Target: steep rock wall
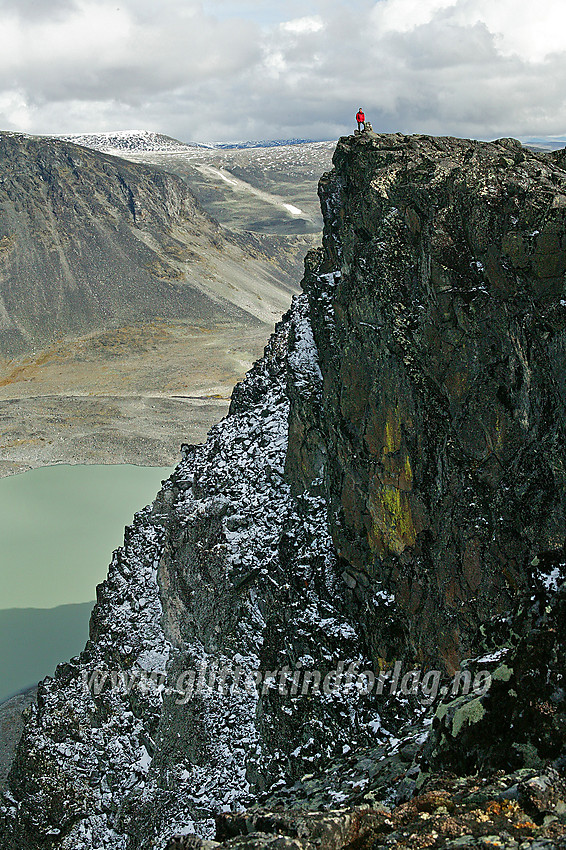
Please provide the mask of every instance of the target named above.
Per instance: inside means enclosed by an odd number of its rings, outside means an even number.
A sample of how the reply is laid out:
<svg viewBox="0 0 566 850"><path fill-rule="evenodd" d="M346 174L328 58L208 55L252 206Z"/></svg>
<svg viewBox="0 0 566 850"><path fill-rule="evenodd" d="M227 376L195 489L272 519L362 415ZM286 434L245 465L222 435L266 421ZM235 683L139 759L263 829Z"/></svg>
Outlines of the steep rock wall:
<svg viewBox="0 0 566 850"><path fill-rule="evenodd" d="M565 534L564 408L566 397L566 302L564 298L566 262L566 173L553 163L561 158L530 153L513 140L484 143L446 138L365 135L340 139L334 158L335 169L321 179L319 194L325 218L324 251L310 255L305 283L323 378L322 414L311 410L303 397L292 406L287 471L296 491L322 473L333 540L346 571L375 657L407 655L420 662L438 660L451 670L472 647L475 630L491 613L504 612L528 578L527 565L537 552L561 549ZM399 617L384 628L362 600L378 591L394 596Z"/></svg>
<svg viewBox="0 0 566 850"><path fill-rule="evenodd" d="M320 372L310 326L306 296L301 295L276 330L265 353L233 395L229 416L211 431L205 446L185 447L183 459L152 505L137 514L110 566L107 580L99 587L85 651L39 685L38 704L29 714L0 812L0 844L6 848L60 848L66 850L161 848L177 829L213 836L215 814L250 804L262 790L324 767L330 758L359 743L386 739L374 701L361 699L357 692L306 694L278 689L282 669L332 671L339 664L370 664L355 619L343 603L341 580L326 523L326 504L314 487L294 499L284 479L290 384L314 398L320 397ZM230 670L226 693L214 684L190 690L190 673L210 682L213 670ZM274 688L253 687L257 672L278 671ZM238 668L241 684L232 687Z"/></svg>

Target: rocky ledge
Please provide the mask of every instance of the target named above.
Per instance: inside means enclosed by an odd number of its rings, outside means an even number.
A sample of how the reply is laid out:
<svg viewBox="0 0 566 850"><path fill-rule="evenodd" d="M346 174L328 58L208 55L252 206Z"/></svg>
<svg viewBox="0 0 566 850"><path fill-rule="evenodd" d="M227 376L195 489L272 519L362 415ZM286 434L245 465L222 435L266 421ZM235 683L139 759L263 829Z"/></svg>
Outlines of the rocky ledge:
<svg viewBox="0 0 566 850"><path fill-rule="evenodd" d="M86 650L39 686L37 706L30 709L0 810L2 847L74 850L234 846L305 848L502 847L537 850L566 846L565 509L566 174L561 154L533 154L512 140L484 143L453 139L364 134L339 140L332 171L319 184L325 227L323 248L307 255L303 288L255 366L234 392L228 417L212 430L205 445L184 448L182 461L150 506L137 514L99 589Z"/></svg>
<svg viewBox="0 0 566 850"><path fill-rule="evenodd" d="M566 828L563 817L566 807L566 786L554 771L540 773L525 770L512 774L499 773L489 777L462 777L438 775L428 780L426 789L405 803L391 808L377 804L319 811L254 810L242 814L217 816L215 841L206 841L193 836L173 836L165 850L207 850L269 848L284 850L341 850L345 848L371 848L377 850L388 848L499 848L507 850L547 850L566 845Z"/></svg>

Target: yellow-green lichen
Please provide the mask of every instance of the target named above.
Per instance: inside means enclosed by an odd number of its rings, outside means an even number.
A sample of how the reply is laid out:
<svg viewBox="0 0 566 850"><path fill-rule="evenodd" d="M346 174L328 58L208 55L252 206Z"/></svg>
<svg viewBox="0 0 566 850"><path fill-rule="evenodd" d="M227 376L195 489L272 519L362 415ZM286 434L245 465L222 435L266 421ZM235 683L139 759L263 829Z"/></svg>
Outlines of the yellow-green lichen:
<svg viewBox="0 0 566 850"><path fill-rule="evenodd" d="M370 511L373 520L373 524L370 534L370 543L374 543L376 548L383 548L399 555L408 546L413 546L417 538L409 499L406 493L393 486L387 485L382 485L372 496L370 500Z"/></svg>
<svg viewBox="0 0 566 850"><path fill-rule="evenodd" d="M513 673L513 669L502 663L492 674L492 680L505 681L509 681Z"/></svg>
<svg viewBox="0 0 566 850"><path fill-rule="evenodd" d="M456 737L464 724L471 725L480 721L486 713L481 698L477 698L466 703L456 710L453 716L451 734Z"/></svg>
<svg viewBox="0 0 566 850"><path fill-rule="evenodd" d="M401 445L402 434L401 433L401 425L398 407L387 409L386 418L384 433L384 438L383 455L389 454L398 451Z"/></svg>
<svg viewBox="0 0 566 850"><path fill-rule="evenodd" d="M413 475L410 460L408 453L405 455L404 472L404 480L407 489L411 489L413 480Z"/></svg>
<svg viewBox="0 0 566 850"><path fill-rule="evenodd" d="M494 444L494 448L496 452L500 452L503 446L504 434L503 423L501 415L499 410L496 411L495 430L495 434L496 438Z"/></svg>

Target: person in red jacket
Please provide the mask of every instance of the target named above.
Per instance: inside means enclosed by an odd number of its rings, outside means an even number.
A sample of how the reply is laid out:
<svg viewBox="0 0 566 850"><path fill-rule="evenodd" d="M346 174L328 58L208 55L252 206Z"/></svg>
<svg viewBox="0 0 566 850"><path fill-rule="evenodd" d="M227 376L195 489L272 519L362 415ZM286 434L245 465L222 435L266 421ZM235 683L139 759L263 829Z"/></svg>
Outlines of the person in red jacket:
<svg viewBox="0 0 566 850"><path fill-rule="evenodd" d="M359 110L356 115L356 119L358 126L358 131L360 131L361 127L362 123L363 124L363 128L365 131L365 115L361 107L360 106Z"/></svg>

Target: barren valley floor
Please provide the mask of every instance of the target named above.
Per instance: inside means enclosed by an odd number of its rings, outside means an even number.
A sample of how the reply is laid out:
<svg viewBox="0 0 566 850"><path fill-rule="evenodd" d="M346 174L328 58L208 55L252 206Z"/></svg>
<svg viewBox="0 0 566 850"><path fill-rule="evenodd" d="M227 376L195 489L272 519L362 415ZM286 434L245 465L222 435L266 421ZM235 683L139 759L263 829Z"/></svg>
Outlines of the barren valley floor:
<svg viewBox="0 0 566 850"><path fill-rule="evenodd" d="M129 463L147 466L173 465L178 461L181 443L200 443L210 428L226 414L232 388L262 351L269 331L263 324L256 329L238 326L197 327L180 322L156 321L58 343L34 355L0 363L0 477L40 466L58 463Z"/></svg>

